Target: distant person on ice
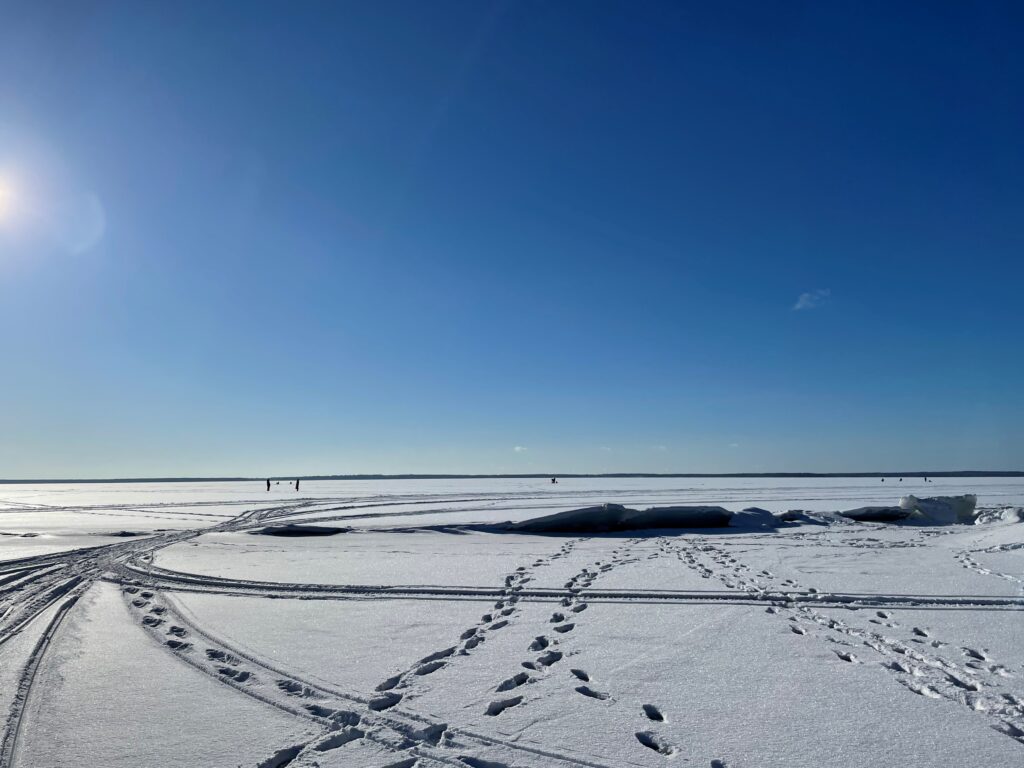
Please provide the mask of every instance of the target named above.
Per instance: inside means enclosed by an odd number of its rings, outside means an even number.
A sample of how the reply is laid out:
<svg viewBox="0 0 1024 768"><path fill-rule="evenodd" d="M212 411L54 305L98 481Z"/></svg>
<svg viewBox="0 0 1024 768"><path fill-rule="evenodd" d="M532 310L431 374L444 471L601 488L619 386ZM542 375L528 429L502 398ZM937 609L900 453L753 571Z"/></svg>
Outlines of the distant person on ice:
<svg viewBox="0 0 1024 768"><path fill-rule="evenodd" d="M296 479L295 482L295 490L298 491L299 489L299 479Z"/></svg>
<svg viewBox="0 0 1024 768"><path fill-rule="evenodd" d="M267 490L269 492L271 488L271 480L268 478L266 482Z"/></svg>
<svg viewBox="0 0 1024 768"><path fill-rule="evenodd" d="M551 483L553 484L557 484L557 479L556 477L552 477L551 479Z"/></svg>

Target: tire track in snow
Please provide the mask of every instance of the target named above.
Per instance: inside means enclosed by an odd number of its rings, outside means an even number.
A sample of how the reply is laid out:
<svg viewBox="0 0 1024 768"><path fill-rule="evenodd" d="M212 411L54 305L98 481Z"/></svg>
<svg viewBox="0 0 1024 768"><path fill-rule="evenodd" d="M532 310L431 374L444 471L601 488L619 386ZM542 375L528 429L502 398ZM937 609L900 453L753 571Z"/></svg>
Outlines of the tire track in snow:
<svg viewBox="0 0 1024 768"><path fill-rule="evenodd" d="M16 692L5 725L3 737L0 743L0 768L11 768L14 763L15 752L20 734L23 716L38 669L51 642L64 619L77 602L84 590L80 585L78 588L70 592L51 619L33 648L18 679Z"/></svg>
<svg viewBox="0 0 1024 768"><path fill-rule="evenodd" d="M170 570L144 562L130 561L118 566L123 578L145 578L164 589L257 597L301 597L305 599L344 599L350 596L411 599L501 599L506 588L489 586L390 585L269 582L188 573ZM809 603L820 606L879 608L963 608L1024 609L1024 597L968 597L921 595L896 595L824 592L800 589L795 583L788 589L763 587L755 590L738 589L735 579L729 579L730 589L721 591L673 590L589 590L588 597L591 602L710 602L751 604L776 602L781 599L794 603ZM516 592L520 599L560 601L573 595L570 589L524 588ZM692 566L705 578L711 578L711 570L702 566Z"/></svg>
<svg viewBox="0 0 1024 768"><path fill-rule="evenodd" d="M595 768L607 768L598 763L551 751L534 749L508 741L451 727L436 719L408 710L406 702L381 705L380 696L366 695L340 690L336 686L312 680L236 646L200 627L182 606L170 596L140 579L123 585L124 595L141 626L164 648L195 669L239 692L315 724L323 729L319 735L305 742L283 748L270 757L265 765L298 766L314 760L323 750L318 748L338 729L358 728L362 735L339 739L334 748L365 739L395 756L398 761L418 760L417 765L465 765L454 752L476 751L495 747L530 754L539 754L566 765L586 765ZM449 658L445 655L420 661L427 664Z"/></svg>

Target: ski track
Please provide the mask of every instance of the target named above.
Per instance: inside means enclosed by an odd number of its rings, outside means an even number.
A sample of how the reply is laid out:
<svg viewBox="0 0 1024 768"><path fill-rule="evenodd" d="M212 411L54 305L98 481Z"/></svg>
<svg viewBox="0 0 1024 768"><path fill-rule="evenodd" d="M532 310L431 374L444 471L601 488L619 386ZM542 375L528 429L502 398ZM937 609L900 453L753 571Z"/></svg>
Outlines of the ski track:
<svg viewBox="0 0 1024 768"><path fill-rule="evenodd" d="M225 686L309 723L318 732L304 743L284 745L259 764L258 768L316 766L316 756L364 740L391 757L389 766L507 766L484 757L490 749L559 764L607 768L588 756L551 750L450 725L414 708L424 680L441 679L495 634L523 621L522 601L551 602L553 610L536 628L519 665L495 677L493 697L480 714L499 719L532 703L559 685L577 706L617 706L615 681L603 681L569 662L589 642L589 604L629 601L763 605L792 634L793 642L825 643L837 665L871 664L913 694L949 701L988 719L992 728L1024 744L1024 700L1006 689L1005 681L1016 674L986 651L935 636L927 627L909 627L910 638L901 640L891 609L983 606L991 609L1018 610L1024 606L1024 579L981 566L977 555L1021 548L1023 543L956 552L961 567L1017 584L1021 597L975 597L826 593L745 564L734 547L703 535L621 539L608 554L582 567L559 588L531 588L538 570L570 556L586 538L552 539L560 548L510 572L499 586L285 584L186 574L154 566L153 555L160 549L208 532L249 530L271 522L316 513L313 522L462 511L453 504L500 504L512 501L507 495L472 494L461 497L393 497L329 500L305 498L232 516L191 512L178 519L217 518L214 526L152 533L118 543L0 562L0 648L51 607L58 606L22 666L0 744L0 768L10 768L15 761L23 713L48 647L80 596L100 579L119 584L132 615L155 643L185 664ZM167 591L313 599L467 599L490 603L476 622L409 667L379 683L373 692L350 691L298 674L231 643L202 627ZM720 582L726 590L601 590L599 580L608 572L640 562L646 559L671 558L710 581ZM663 732L669 716L657 703L644 703L625 726L633 731L637 751L672 758L680 749ZM207 502L63 507L20 504L10 511L73 511L85 514L171 516L181 508L203 507ZM851 548L915 547L949 531L924 530L905 542L885 542L867 535L842 540ZM514 501L545 500L536 508L555 507L549 495L521 494ZM818 541L827 530L791 533L793 541ZM395 505L425 505L430 509L398 512L368 511ZM841 620L825 612L837 608L854 609ZM362 509L354 515L322 515Z"/></svg>

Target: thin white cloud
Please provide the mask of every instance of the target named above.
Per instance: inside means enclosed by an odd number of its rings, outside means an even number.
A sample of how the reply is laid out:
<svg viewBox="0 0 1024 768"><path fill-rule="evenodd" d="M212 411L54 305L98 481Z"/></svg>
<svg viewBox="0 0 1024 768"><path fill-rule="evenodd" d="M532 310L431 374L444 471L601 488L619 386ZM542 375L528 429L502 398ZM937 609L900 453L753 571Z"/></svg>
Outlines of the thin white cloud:
<svg viewBox="0 0 1024 768"><path fill-rule="evenodd" d="M604 452L611 452L611 447L605 446L599 446L599 450L600 450Z"/></svg>
<svg viewBox="0 0 1024 768"><path fill-rule="evenodd" d="M522 453L527 451L527 448L524 446L517 445L513 447L513 451L517 453Z"/></svg>
<svg viewBox="0 0 1024 768"><path fill-rule="evenodd" d="M812 291L802 293L792 308L794 311L812 309L819 307L829 298L831 292L830 289L816 289Z"/></svg>
<svg viewBox="0 0 1024 768"><path fill-rule="evenodd" d="M654 450L659 452L663 452L667 451L667 446L663 445L656 445L652 447Z"/></svg>

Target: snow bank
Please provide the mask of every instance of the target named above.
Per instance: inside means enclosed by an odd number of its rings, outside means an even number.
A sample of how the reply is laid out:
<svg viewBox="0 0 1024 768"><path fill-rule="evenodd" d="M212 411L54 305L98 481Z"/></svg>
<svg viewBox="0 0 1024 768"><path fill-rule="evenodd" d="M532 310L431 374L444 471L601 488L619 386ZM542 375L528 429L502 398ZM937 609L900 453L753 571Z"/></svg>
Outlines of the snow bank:
<svg viewBox="0 0 1024 768"><path fill-rule="evenodd" d="M350 531L350 528L292 524L271 526L249 532L253 535L258 535L282 537L304 537L329 536Z"/></svg>
<svg viewBox="0 0 1024 768"><path fill-rule="evenodd" d="M770 530L786 523L828 525L850 520L861 522L897 522L909 519L936 524L975 523L975 495L967 494L959 496L920 498L910 495L901 498L898 505L882 505L864 506L835 513L811 513L804 510L793 510L777 515L765 509L753 506L734 513L719 506L668 506L634 510L619 504L606 504L561 512L510 524L509 530L536 532L571 532L578 533L652 529L679 529L729 527L756 530Z"/></svg>
<svg viewBox="0 0 1024 768"><path fill-rule="evenodd" d="M757 507L750 507L733 514L729 524L730 527L750 529L772 529L776 527L779 521L770 511Z"/></svg>
<svg viewBox="0 0 1024 768"><path fill-rule="evenodd" d="M627 529L662 528L724 527L729 525L733 513L719 506L702 506L680 506L652 507L640 512L631 511L624 521Z"/></svg>
<svg viewBox="0 0 1024 768"><path fill-rule="evenodd" d="M916 517L920 517L937 524L973 524L975 520L975 509L977 502L977 497L971 493L959 496L953 496L918 498L910 494L900 499L899 506Z"/></svg>
<svg viewBox="0 0 1024 768"><path fill-rule="evenodd" d="M645 510L633 510L618 504L603 504L554 514L522 521L511 525L510 530L534 532L604 532L647 529L724 527L728 525L733 514L720 506L684 506L652 507Z"/></svg>
<svg viewBox="0 0 1024 768"><path fill-rule="evenodd" d="M905 519L911 514L911 510L896 506L865 506L849 510L838 512L842 517L861 522L892 522Z"/></svg>
<svg viewBox="0 0 1024 768"><path fill-rule="evenodd" d="M897 506L866 506L839 512L842 517L862 522L893 522L908 519L935 524L973 524L975 520L976 495L966 494L961 496L919 498L912 495L902 497Z"/></svg>
<svg viewBox="0 0 1024 768"><path fill-rule="evenodd" d="M987 524L1011 524L1024 522L1024 507L1008 507L982 509L978 511L974 521L976 525Z"/></svg>
<svg viewBox="0 0 1024 768"><path fill-rule="evenodd" d="M793 509L774 515L778 524L783 524L800 525L805 524L825 526L847 521L835 512L816 512L808 510Z"/></svg>

